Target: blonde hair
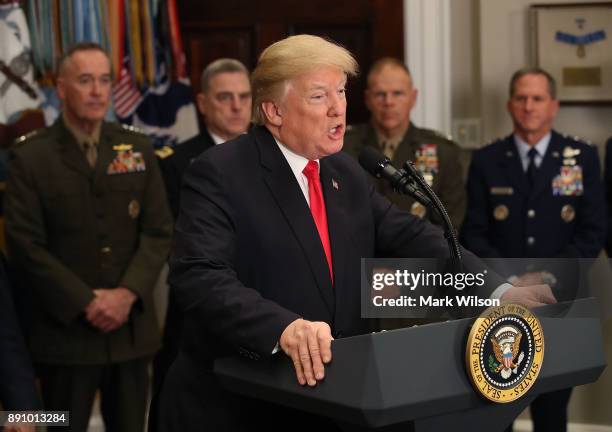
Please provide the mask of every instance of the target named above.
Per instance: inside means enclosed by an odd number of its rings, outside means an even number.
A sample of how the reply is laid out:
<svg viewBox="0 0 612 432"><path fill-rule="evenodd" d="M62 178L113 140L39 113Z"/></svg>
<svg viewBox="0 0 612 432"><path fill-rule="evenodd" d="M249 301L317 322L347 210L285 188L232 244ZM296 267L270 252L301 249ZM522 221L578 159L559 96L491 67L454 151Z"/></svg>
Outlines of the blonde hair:
<svg viewBox="0 0 612 432"><path fill-rule="evenodd" d="M279 41L266 48L260 56L256 67L251 76L251 80L253 96L253 122L257 124L263 124L265 116L261 107L263 101L280 98L284 93L286 83L290 80L321 67L337 67L350 76L355 76L358 72L358 64L350 52L340 45L317 36L309 35L295 35Z"/></svg>

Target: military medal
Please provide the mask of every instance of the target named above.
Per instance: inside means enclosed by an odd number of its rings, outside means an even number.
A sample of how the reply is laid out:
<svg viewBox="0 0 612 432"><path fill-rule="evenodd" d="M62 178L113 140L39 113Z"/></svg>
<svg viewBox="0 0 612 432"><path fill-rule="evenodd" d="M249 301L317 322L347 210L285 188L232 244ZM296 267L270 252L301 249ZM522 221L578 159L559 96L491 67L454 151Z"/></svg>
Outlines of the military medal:
<svg viewBox="0 0 612 432"><path fill-rule="evenodd" d="M557 31L555 37L556 41L573 45L577 46L576 53L577 57L583 59L586 55L586 45L605 40L606 38L606 34L604 30L600 30L598 31L592 32L582 35L573 35L566 32Z"/></svg>
<svg viewBox="0 0 612 432"><path fill-rule="evenodd" d="M573 206L568 204L562 207L561 212L561 216L562 220L568 223L574 220L575 216L575 210Z"/></svg>
<svg viewBox="0 0 612 432"><path fill-rule="evenodd" d="M133 151L133 146L130 144L121 144L112 147L117 153L115 157L108 166L107 171L107 175L121 174L146 171L146 165L142 153Z"/></svg>
<svg viewBox="0 0 612 432"><path fill-rule="evenodd" d="M128 214L132 219L136 219L139 216L140 212L140 205L138 201L136 200L131 200L128 206Z"/></svg>
<svg viewBox="0 0 612 432"><path fill-rule="evenodd" d="M578 196L582 195L584 190L582 169L580 165L575 165L571 166L561 166L559 175L555 176L552 181L552 191L554 196Z"/></svg>
<svg viewBox="0 0 612 432"><path fill-rule="evenodd" d="M507 206L505 205L499 205L495 207L493 214L494 218L499 221L504 221L502 220L508 219L507 218L509 214L509 210Z"/></svg>
<svg viewBox="0 0 612 432"><path fill-rule="evenodd" d="M421 174L430 187L433 185L434 177L438 172L439 168L439 163L437 153L437 144L422 144L419 150L416 150L415 167Z"/></svg>

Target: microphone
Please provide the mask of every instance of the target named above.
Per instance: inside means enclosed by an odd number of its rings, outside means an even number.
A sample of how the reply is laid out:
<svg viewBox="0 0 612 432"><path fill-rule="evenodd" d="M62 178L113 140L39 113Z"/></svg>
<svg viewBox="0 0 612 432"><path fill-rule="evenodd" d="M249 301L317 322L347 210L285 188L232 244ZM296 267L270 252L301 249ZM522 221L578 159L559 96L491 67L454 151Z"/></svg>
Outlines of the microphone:
<svg viewBox="0 0 612 432"><path fill-rule="evenodd" d="M383 155L373 147L367 146L361 152L359 156L359 162L362 167L376 178L384 178L390 183L394 190L400 193L408 195L412 197L421 204L427 207L432 207L432 201L422 191L410 174L403 169L398 170L394 167L389 159Z"/></svg>
<svg viewBox="0 0 612 432"><path fill-rule="evenodd" d="M359 162L364 169L377 178L384 178L391 184L395 191L411 196L420 203L425 206L436 211L438 215L442 218L444 229L444 236L447 241L453 267L457 272L462 271L462 254L456 234L446 210L441 202L434 192L424 179L420 173L409 160L405 162L404 169L397 170L392 164L390 160L373 147L367 146L361 152L359 156Z"/></svg>

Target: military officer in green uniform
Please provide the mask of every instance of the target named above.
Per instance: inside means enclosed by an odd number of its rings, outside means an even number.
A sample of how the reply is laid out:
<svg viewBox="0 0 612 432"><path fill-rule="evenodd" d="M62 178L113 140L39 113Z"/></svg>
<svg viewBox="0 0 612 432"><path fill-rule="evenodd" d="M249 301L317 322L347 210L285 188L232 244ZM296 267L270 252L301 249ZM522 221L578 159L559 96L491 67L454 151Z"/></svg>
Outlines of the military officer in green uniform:
<svg viewBox="0 0 612 432"><path fill-rule="evenodd" d="M27 290L29 311L27 337L40 381L45 410L70 410L70 431L86 431L95 395L100 389L102 414L108 431L143 431L149 381L148 362L161 345L151 292L168 253L172 231L172 222L158 165L151 145L147 137L129 128L102 121L110 103L111 78L109 57L97 44L85 43L71 48L59 65L57 89L64 106L63 114L52 127L19 139L11 150L9 179L6 194L6 232L10 259L17 271L22 290Z"/></svg>
<svg viewBox="0 0 612 432"><path fill-rule="evenodd" d="M460 163L461 151L457 145L448 138L434 131L417 127L410 120L410 114L417 98L417 91L413 86L411 75L407 67L398 59L386 57L375 62L368 74L365 102L371 113L370 123L348 126L343 149L357 157L364 147L371 146L378 148L399 168L408 160L412 161L439 197L446 208L456 230L458 230L463 220L466 202L463 175ZM381 179L377 186L380 192L401 208L421 217L427 216L434 223L441 223L440 219L410 197L396 194L385 181Z"/></svg>

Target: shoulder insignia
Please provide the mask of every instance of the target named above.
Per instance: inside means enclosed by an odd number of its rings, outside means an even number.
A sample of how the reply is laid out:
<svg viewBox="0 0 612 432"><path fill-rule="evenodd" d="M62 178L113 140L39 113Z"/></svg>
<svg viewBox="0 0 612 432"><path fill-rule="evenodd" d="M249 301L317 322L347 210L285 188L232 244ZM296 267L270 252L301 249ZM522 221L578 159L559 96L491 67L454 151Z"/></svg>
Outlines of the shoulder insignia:
<svg viewBox="0 0 612 432"><path fill-rule="evenodd" d="M32 131L19 137L15 139L14 144L20 144L24 142L29 139L41 134L46 130L45 128L41 128Z"/></svg>
<svg viewBox="0 0 612 432"><path fill-rule="evenodd" d="M168 146L165 146L161 148L156 150L155 151L156 156L161 159L165 159L175 153L172 147Z"/></svg>
<svg viewBox="0 0 612 432"><path fill-rule="evenodd" d="M431 130L431 131L435 136L449 141L453 141L453 139L451 135L449 134L445 134L439 131L435 130Z"/></svg>
<svg viewBox="0 0 612 432"><path fill-rule="evenodd" d="M29 140L35 137L41 136L45 134L48 130L47 128L39 128L21 136L17 138L13 141L12 146L20 146L24 144Z"/></svg>
<svg viewBox="0 0 612 432"><path fill-rule="evenodd" d="M133 133L144 134L146 133L142 130L134 126L125 124L121 124L122 129L126 131L132 132Z"/></svg>
<svg viewBox="0 0 612 432"><path fill-rule="evenodd" d="M420 128L416 129L424 135L429 136L445 141L449 141L453 143L455 143L454 142L451 135L442 133L442 132L432 129Z"/></svg>
<svg viewBox="0 0 612 432"><path fill-rule="evenodd" d="M588 144L586 145L592 146L593 144L591 141L584 139L578 136L574 135L573 136L568 134L562 134L562 137L568 140L575 141L573 142Z"/></svg>

